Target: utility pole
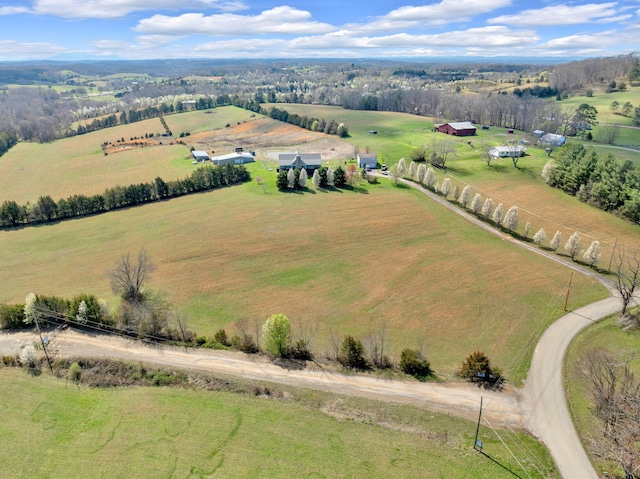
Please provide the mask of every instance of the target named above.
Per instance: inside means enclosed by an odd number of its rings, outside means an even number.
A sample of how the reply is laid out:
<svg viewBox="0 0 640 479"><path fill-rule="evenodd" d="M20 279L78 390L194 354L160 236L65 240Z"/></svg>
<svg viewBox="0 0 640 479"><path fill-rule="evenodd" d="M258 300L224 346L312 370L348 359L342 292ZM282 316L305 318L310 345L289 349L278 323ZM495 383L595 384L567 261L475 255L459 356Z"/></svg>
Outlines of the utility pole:
<svg viewBox="0 0 640 479"><path fill-rule="evenodd" d="M53 370L51 361L47 351L47 346L44 341L42 337L41 330L39 325L38 316L38 311L34 308L33 314L36 325L36 326L40 339L47 361L51 372L53 375Z"/></svg>
<svg viewBox="0 0 640 479"><path fill-rule="evenodd" d="M570 277L567 291L564 306L563 311L567 312L567 307L570 291L572 280L573 274L573 270L570 274Z"/></svg>
<svg viewBox="0 0 640 479"><path fill-rule="evenodd" d="M482 451L483 444L481 440L480 442L478 439L480 424L482 412L483 397L481 397L480 407L478 421L477 426L474 443L474 449Z"/></svg>

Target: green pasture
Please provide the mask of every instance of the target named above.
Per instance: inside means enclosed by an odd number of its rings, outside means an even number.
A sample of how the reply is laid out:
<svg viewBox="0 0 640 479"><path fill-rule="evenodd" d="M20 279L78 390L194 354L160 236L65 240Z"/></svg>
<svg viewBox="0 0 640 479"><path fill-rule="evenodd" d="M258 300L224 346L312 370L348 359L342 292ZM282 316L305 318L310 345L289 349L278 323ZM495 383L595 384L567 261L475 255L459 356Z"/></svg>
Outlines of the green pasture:
<svg viewBox="0 0 640 479"><path fill-rule="evenodd" d="M364 337L386 325L389 335L391 356L398 361L401 348L422 346L440 377L451 377L466 356L476 349L484 350L517 383L525 376L534 343L544 328L560 315L569 274L566 268L516 247L473 226L415 191L395 187L388 181L351 190L308 190L302 193L279 193L273 183L273 175L258 163L251 165L254 176L263 176L267 193L256 182L87 218L43 226L1 231L0 302L22 302L29 292L70 297L84 291L107 299L115 306L106 273L122 254L145 248L158 267L149 286L161 291L189 317L190 327L200 334L212 335L221 326L233 331L234 323L244 319L261 324L271 313L286 313L294 324L306 319L319 327L313 347L319 355L327 351L331 332ZM603 287L581 275L574 275L570 307L576 307L607 296Z"/></svg>
<svg viewBox="0 0 640 479"><path fill-rule="evenodd" d="M633 109L628 118L622 115L622 107L626 102L630 102L634 107L640 107L640 87L629 87L627 82L627 90L622 92L614 92L610 93L600 92L594 92L593 97L587 97L586 95L576 96L557 102L561 106L570 109L576 109L579 105L586 103L596 108L598 112L597 119L599 123L626 125L632 125L632 121L634 113ZM609 107L613 101L617 101L619 104L618 114L614 114Z"/></svg>
<svg viewBox="0 0 640 479"><path fill-rule="evenodd" d="M509 478L515 473L523 477L540 478L559 477L545 448L528 435L514 431L494 431L486 427L480 428L485 451L493 461L471 449L476 428L473 422L410 407L295 390L289 390L289 399L271 399L235 393L162 388L91 389L48 376L30 377L23 370L0 369L3 420L0 424L2 475L10 478L53 477L113 478L204 477L237 478L344 477ZM509 451L516 450L517 460Z"/></svg>
<svg viewBox="0 0 640 479"><path fill-rule="evenodd" d="M568 353L565 369L565 379L567 398L574 423L583 444L589 444L590 438L602 433L597 430L603 422L593 414L589 399L588 381L584 377L582 362L590 350L603 348L615 354L626 354L626 359L630 358L640 350L640 336L637 330L623 331L617 323L617 316L613 316L593 325L581 333L572 343ZM598 472L608 471L611 475L617 469L617 465L606 463L590 453L591 460ZM640 371L640 365L636 357L631 364L636 374Z"/></svg>
<svg viewBox="0 0 640 479"><path fill-rule="evenodd" d="M232 125L241 122L249 121L263 116L246 110L235 107L226 106L207 110L200 110L178 114L168 115L164 117L169 127L175 136L179 135L182 132L199 133L211 130L224 128L228 124Z"/></svg>

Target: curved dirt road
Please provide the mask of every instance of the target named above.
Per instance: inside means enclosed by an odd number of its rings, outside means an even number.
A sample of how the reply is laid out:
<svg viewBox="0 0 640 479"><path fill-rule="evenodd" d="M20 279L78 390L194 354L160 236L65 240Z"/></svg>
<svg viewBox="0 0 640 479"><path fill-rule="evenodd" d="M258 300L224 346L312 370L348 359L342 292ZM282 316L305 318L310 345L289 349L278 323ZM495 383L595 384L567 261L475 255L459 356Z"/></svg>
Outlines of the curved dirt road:
<svg viewBox="0 0 640 479"><path fill-rule="evenodd" d="M484 396L483 413L493 425L517 428L523 427L517 391L499 393L481 389L468 383L452 383L440 384L409 381L391 380L364 375L345 375L316 368L310 369L286 369L271 363L264 358L236 352L178 348L170 346L148 345L132 340L103 335L89 335L67 330L51 339L50 350L55 357L101 357L131 360L228 375L335 393L409 404L477 421L480 398ZM20 345L39 340L34 332L0 333L0 354L16 354Z"/></svg>

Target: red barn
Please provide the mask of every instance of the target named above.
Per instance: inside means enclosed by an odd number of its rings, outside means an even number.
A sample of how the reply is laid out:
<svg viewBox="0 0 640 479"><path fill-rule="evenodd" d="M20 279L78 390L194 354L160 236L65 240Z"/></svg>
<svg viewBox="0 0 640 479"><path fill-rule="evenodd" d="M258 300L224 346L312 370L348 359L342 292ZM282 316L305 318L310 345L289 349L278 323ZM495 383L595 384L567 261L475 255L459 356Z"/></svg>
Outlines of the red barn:
<svg viewBox="0 0 640 479"><path fill-rule="evenodd" d="M453 122L437 125L435 125L435 130L442 133L455 136L472 136L476 134L476 127L470 122Z"/></svg>

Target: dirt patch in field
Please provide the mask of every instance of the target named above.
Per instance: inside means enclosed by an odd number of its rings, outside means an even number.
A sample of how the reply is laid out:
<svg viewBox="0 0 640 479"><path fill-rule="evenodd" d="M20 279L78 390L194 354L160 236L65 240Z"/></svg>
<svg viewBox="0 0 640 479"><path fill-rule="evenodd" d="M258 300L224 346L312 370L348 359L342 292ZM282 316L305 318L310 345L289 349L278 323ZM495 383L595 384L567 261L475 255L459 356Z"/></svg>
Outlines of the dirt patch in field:
<svg viewBox="0 0 640 479"><path fill-rule="evenodd" d="M161 137L142 138L127 140L114 143L103 144L102 149L107 155L140 148L168 145L173 145L182 141L180 140L176 140L172 137Z"/></svg>
<svg viewBox="0 0 640 479"><path fill-rule="evenodd" d="M241 147L246 151L254 149L259 157L273 159L274 155L281 151L297 151L301 153L320 152L323 159L329 160L345 158L352 158L354 154L354 147L336 137L316 132L309 131L299 127L280 122L268 118L264 118L239 124L222 129L193 134L186 139L188 144L198 150L202 150L222 155L231 152L236 147Z"/></svg>

